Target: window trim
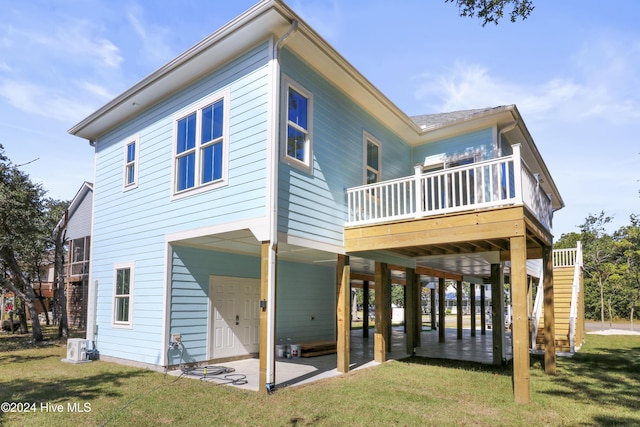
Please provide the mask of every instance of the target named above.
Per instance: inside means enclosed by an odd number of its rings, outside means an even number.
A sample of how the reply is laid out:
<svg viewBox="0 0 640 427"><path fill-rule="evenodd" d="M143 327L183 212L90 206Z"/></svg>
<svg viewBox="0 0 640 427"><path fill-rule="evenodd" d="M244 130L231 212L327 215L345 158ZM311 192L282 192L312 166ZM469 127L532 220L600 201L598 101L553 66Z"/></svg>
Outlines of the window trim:
<svg viewBox="0 0 640 427"><path fill-rule="evenodd" d="M281 146L280 155L281 161L291 166L309 173L313 172L313 99L313 94L308 90L283 73L281 88L281 107L280 105L281 117L280 123L281 129ZM289 124L288 117L288 101L289 89L292 89L308 99L307 110L307 138L305 144L305 157L304 162L288 155L288 147L287 132Z"/></svg>
<svg viewBox="0 0 640 427"><path fill-rule="evenodd" d="M124 140L124 156L123 160L124 165L123 174L123 191L128 191L138 187L139 168L139 164L140 138L138 133ZM131 144L135 144L134 155L135 156L133 162L128 162L128 148ZM133 165L134 169L134 174L132 182L128 182L128 170L130 165Z"/></svg>
<svg viewBox="0 0 640 427"><path fill-rule="evenodd" d="M369 170L368 157L368 143L370 142L378 147L378 168L376 172L378 178L376 182L382 182L382 145L381 141L365 130L363 132L363 184L367 185L367 174Z"/></svg>
<svg viewBox="0 0 640 427"><path fill-rule="evenodd" d="M125 262L123 263L118 263L114 264L113 271L112 307L112 327L115 328L132 329L133 325L133 311L134 299L135 277L135 262ZM117 276L119 270L129 269L130 272L129 281L129 293L127 297L129 299L128 316L128 321L125 322L117 320L116 312L117 308L116 299L124 297L117 295Z"/></svg>
<svg viewBox="0 0 640 427"><path fill-rule="evenodd" d="M171 195L172 200L200 193L228 185L229 167L230 123L230 89L225 89L208 96L174 114L172 118L172 152ZM202 132L202 110L221 100L223 101L222 148L222 165L221 178L213 181L202 183L202 176L203 170L202 163L202 149L215 143L208 141L203 145L201 140ZM178 191L178 159L184 153L177 154L177 135L178 121L196 113L196 143L193 149L195 154L194 166L194 186Z"/></svg>

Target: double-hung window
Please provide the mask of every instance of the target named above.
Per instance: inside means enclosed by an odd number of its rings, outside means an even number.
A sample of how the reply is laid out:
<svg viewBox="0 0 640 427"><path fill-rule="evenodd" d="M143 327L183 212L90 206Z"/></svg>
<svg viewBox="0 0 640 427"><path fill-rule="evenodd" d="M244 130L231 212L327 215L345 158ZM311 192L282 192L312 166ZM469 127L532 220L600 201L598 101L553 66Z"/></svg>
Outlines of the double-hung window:
<svg viewBox="0 0 640 427"><path fill-rule="evenodd" d="M313 115L312 111L313 103L312 95L300 86L294 83L289 79L285 77L283 80L283 116L287 119L282 121L285 125L284 130L283 159L292 165L307 171L311 171L312 165L312 121Z"/></svg>
<svg viewBox="0 0 640 427"><path fill-rule="evenodd" d="M364 132L364 136L365 168L365 183L370 184L378 182L381 180L381 143L372 136L366 132Z"/></svg>
<svg viewBox="0 0 640 427"><path fill-rule="evenodd" d="M113 305L113 325L117 327L131 327L132 323L133 301L134 273L134 267L133 263L126 263L124 264L119 264L114 267L114 282Z"/></svg>
<svg viewBox="0 0 640 427"><path fill-rule="evenodd" d="M177 194L204 187L216 187L226 184L227 176L229 133L229 95L226 93L208 98L193 108L176 117L174 127L175 131L174 194Z"/></svg>
<svg viewBox="0 0 640 427"><path fill-rule="evenodd" d="M124 154L125 163L124 172L124 190L128 190L137 187L138 178L139 136L136 135L126 140L124 146L125 151Z"/></svg>

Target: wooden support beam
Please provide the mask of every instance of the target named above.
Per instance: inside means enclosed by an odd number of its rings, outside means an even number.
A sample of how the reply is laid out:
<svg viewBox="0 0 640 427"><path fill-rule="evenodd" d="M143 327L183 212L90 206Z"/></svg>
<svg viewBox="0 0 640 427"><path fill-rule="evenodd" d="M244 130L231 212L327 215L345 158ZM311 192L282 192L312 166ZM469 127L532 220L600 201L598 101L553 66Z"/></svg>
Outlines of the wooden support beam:
<svg viewBox="0 0 640 427"><path fill-rule="evenodd" d="M555 336L554 294L553 281L553 265L552 248L546 246L543 252L544 273L543 284L544 329L545 367L545 373L553 375L556 373L556 359Z"/></svg>
<svg viewBox="0 0 640 427"><path fill-rule="evenodd" d="M268 337L270 332L268 327L270 314L266 308L260 311L259 365L259 392L268 393L267 386L267 371L268 367L275 372L275 345L273 349L268 349ZM264 302L268 301L269 256L270 246L270 242L262 242L261 249L261 271L260 294L260 300ZM272 357L267 357L270 351ZM275 337L275 331L273 333Z"/></svg>
<svg viewBox="0 0 640 427"><path fill-rule="evenodd" d="M463 280L463 276L460 274L450 272L422 266L416 266L415 270L417 274L423 275L431 277L442 278L452 280Z"/></svg>
<svg viewBox="0 0 640 427"><path fill-rule="evenodd" d="M415 284L416 284L414 293L415 297L415 308L416 306L415 315L415 335L414 346L417 348L421 347L422 320L422 289L421 278L419 274L415 274Z"/></svg>
<svg viewBox="0 0 640 427"><path fill-rule="evenodd" d="M457 281L456 286L456 309L457 313L456 317L457 331L457 339L460 340L463 338L463 315L462 311L463 311L462 305L463 295L463 281Z"/></svg>
<svg viewBox="0 0 640 427"><path fill-rule="evenodd" d="M363 288L363 338L369 338L369 307L370 303L369 298L369 281L365 281L364 280L362 290Z"/></svg>
<svg viewBox="0 0 640 427"><path fill-rule="evenodd" d="M395 223L348 228L344 232L345 248L347 252L352 252L436 245L445 243L450 244L506 238L516 235L525 230L524 213L524 206L515 206L506 208L449 215L441 217L430 217L419 220L403 221Z"/></svg>
<svg viewBox="0 0 640 427"><path fill-rule="evenodd" d="M493 365L500 365L503 363L504 347L504 320L503 316L504 306L504 302L503 264L491 264L491 291L492 305L491 309L493 349Z"/></svg>
<svg viewBox="0 0 640 427"><path fill-rule="evenodd" d="M510 238L511 252L511 269L510 274L513 317L512 337L513 343L513 376L514 398L516 403L528 403L530 399L530 383L529 366L530 362L529 351L529 336L526 297L527 293L526 244L526 237L523 235Z"/></svg>
<svg viewBox="0 0 640 427"><path fill-rule="evenodd" d="M430 289L430 300L431 322L431 329L434 330L437 328L437 319L436 312L437 314L436 295L436 291L435 287Z"/></svg>
<svg viewBox="0 0 640 427"><path fill-rule="evenodd" d="M417 294L416 289L417 285L416 280L415 270L411 268L407 268L405 273L406 277L405 298L405 314L406 344L406 353L410 355L415 355L416 327L416 311L418 311L417 302Z"/></svg>
<svg viewBox="0 0 640 427"><path fill-rule="evenodd" d="M344 255L338 255L337 266L337 285L338 289L337 308L337 326L338 330L337 349L337 371L343 373L348 372L350 363L350 326L351 322L350 313L351 300L350 271L349 257Z"/></svg>
<svg viewBox="0 0 640 427"><path fill-rule="evenodd" d="M446 309L445 305L446 293L446 283L444 278L439 278L438 285L438 320L439 342L444 344L445 340L446 332L445 328L446 322Z"/></svg>
<svg viewBox="0 0 640 427"><path fill-rule="evenodd" d="M476 283L470 283L469 296L471 304L470 305L471 311L470 315L471 329L471 337L475 337L476 335Z"/></svg>
<svg viewBox="0 0 640 427"><path fill-rule="evenodd" d="M386 294L390 294L390 289L387 292L386 288L390 288L389 282L390 271L385 263L376 262L375 267L375 316L374 353L374 360L380 364L386 361L389 346L390 320L390 304L387 304L388 299Z"/></svg>
<svg viewBox="0 0 640 427"><path fill-rule="evenodd" d="M480 306L481 318L481 335L486 335L486 286L483 284L480 285L480 289L481 295L480 300L481 308Z"/></svg>

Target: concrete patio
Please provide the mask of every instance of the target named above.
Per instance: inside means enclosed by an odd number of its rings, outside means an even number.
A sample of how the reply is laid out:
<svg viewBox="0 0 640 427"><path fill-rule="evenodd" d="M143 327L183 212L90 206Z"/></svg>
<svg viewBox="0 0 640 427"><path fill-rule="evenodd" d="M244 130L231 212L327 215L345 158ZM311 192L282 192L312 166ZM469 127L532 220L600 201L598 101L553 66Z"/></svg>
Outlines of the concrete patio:
<svg viewBox="0 0 640 427"><path fill-rule="evenodd" d="M471 337L471 329L463 329L463 339L458 340L456 328L447 328L445 343L439 343L437 330L423 330L421 337L422 346L416 350L416 355L421 357L470 361L491 364L493 359L492 352L492 338L490 329L485 336L478 331L476 337ZM286 359L280 357L276 361L276 389L291 386L295 386L341 375L336 369L337 359L336 354L322 356ZM220 384L230 384L235 380L235 386L249 390L258 391L259 383L259 360L255 358L208 365L208 372L204 376L202 369L183 376ZM373 341L374 329L370 329L368 338L362 338L363 330L352 330L351 337L350 370L356 370L379 365L374 360ZM392 332L392 348L387 360L396 360L408 357L405 346L405 336L403 327L393 327ZM507 360L511 359L511 335L506 333ZM212 375L216 367L223 367L234 372ZM179 369L168 373L177 376L183 374Z"/></svg>

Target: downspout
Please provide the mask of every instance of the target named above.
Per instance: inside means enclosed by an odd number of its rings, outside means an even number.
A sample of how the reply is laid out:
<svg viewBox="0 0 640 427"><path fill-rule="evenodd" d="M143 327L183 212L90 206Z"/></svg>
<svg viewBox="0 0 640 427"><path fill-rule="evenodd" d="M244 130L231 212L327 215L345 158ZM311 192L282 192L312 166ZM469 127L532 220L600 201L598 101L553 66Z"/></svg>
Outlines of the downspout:
<svg viewBox="0 0 640 427"><path fill-rule="evenodd" d="M272 88L273 122L271 159L271 168L272 180L270 191L270 242L268 256L268 269L267 328L267 362L266 383L267 391L275 390L275 335L276 281L276 267L277 261L276 256L278 232L278 186L279 174L278 170L279 160L280 132L280 73L279 54L282 47L285 43L298 29L298 21L294 19L289 30L274 44L273 51Z"/></svg>

